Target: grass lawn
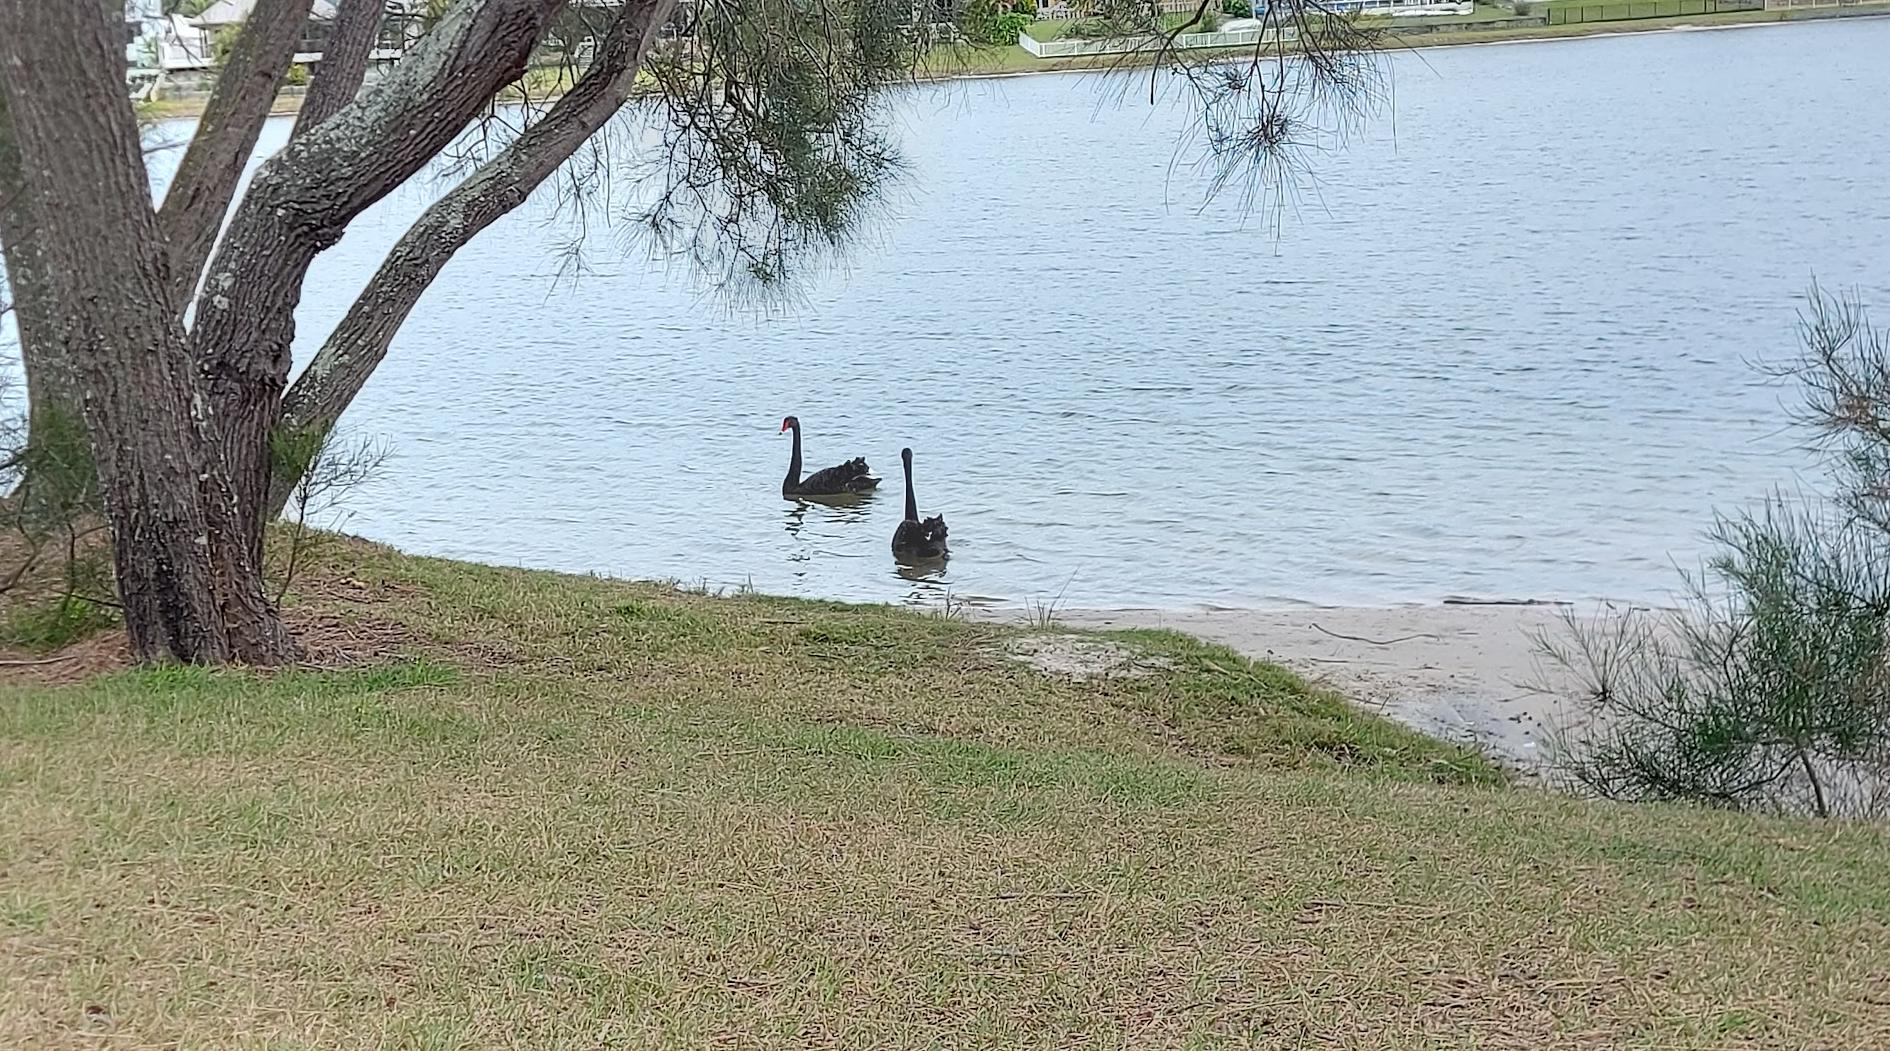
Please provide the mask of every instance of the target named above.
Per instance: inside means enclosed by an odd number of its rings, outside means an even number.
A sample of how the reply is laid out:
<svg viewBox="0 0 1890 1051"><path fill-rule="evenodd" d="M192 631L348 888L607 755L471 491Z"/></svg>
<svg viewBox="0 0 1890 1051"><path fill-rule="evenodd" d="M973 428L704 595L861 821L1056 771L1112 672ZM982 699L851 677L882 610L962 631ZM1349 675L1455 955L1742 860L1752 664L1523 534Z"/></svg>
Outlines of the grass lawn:
<svg viewBox="0 0 1890 1051"><path fill-rule="evenodd" d="M1062 38L1074 23L1065 21L1040 20L1032 22L1025 28L1025 32L1033 39L1039 42L1052 42Z"/></svg>
<svg viewBox="0 0 1890 1051"><path fill-rule="evenodd" d="M1507 20L1530 17L1516 15L1508 4L1499 5L1479 3L1471 14L1458 14L1394 17L1361 17L1359 21L1361 25L1379 29L1394 29L1400 25L1429 25L1466 24ZM1538 11L1531 15L1539 15Z"/></svg>
<svg viewBox="0 0 1890 1051"><path fill-rule="evenodd" d="M1505 784L1479 759L1367 716L1279 671L1167 633L1115 636L1106 662L1134 674L1074 681L1012 659L1039 634L889 609L732 596L422 560L351 542L328 549L292 597L291 617L326 668L263 674L176 669L118 673L69 685L17 681L72 666L15 667L0 691L0 1046L24 1048L894 1047L911 1048L1242 1048L1881 1047L1890 1037L1890 839L1882 829L1584 802Z"/></svg>

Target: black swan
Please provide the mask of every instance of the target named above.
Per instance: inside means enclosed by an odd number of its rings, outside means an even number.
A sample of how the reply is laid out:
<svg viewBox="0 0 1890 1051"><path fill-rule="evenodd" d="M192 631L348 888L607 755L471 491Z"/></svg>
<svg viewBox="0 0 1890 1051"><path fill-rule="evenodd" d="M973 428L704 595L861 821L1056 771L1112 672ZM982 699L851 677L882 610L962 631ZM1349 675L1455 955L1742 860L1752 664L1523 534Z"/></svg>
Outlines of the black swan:
<svg viewBox="0 0 1890 1051"><path fill-rule="evenodd" d="M896 557L919 560L944 558L947 553L947 526L942 516L935 516L920 521L912 482L912 449L904 448L901 452L905 481L905 505L904 516L892 539L892 549Z"/></svg>
<svg viewBox="0 0 1890 1051"><path fill-rule="evenodd" d="M864 458L855 458L842 464L815 472L803 479L801 475L802 465L801 426L797 417L787 416L780 427L782 432L793 431L793 444L791 461L782 486L782 495L786 498L839 496L869 492L877 487L880 480L872 475Z"/></svg>

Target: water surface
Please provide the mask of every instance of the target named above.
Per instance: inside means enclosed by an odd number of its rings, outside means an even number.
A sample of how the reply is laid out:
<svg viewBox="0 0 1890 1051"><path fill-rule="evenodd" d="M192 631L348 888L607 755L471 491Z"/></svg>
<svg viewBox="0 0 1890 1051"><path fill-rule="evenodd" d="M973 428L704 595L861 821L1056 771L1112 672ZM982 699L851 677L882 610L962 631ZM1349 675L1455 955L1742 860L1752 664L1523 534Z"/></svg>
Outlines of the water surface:
<svg viewBox="0 0 1890 1051"><path fill-rule="evenodd" d="M1432 602L1447 595L1659 598L1698 555L1712 508L1740 506L1813 470L1781 425L1783 389L1746 363L1791 352L1798 299L1813 276L1861 290L1890 312L1890 119L1890 22L1876 21L1428 50L1395 58L1395 106L1347 150L1318 159L1319 179L1275 225L1224 203L1201 210L1178 111L1118 102L1091 76L1047 76L914 89L900 113L911 174L846 270L811 280L793 310L766 318L702 296L682 274L607 252L575 287L552 280L565 229L528 207L462 251L421 304L346 422L356 434L384 436L395 454L382 478L354 498L348 529L416 551L505 563L854 599L935 601L940 593L1009 603L1053 595L1080 606ZM314 271L300 317L306 356L427 197L415 189L373 211ZM889 481L863 508L796 507L779 499L789 412L805 421L810 469L864 454ZM917 448L921 508L948 516L954 554L944 573L919 581L895 572L887 544L900 513L897 452Z"/></svg>

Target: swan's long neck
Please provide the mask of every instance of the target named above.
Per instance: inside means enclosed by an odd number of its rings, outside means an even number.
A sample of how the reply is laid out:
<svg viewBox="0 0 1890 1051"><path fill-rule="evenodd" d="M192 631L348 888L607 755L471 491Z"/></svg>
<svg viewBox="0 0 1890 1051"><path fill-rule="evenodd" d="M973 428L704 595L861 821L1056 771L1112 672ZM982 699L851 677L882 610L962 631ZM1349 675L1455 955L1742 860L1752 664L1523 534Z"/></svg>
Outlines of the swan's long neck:
<svg viewBox="0 0 1890 1051"><path fill-rule="evenodd" d="M905 501L904 518L909 521L919 521L915 494L912 482L912 469L910 457L904 459L903 464L905 487Z"/></svg>
<svg viewBox="0 0 1890 1051"><path fill-rule="evenodd" d="M801 431L798 423L792 427L792 453L790 463L784 484L791 485L799 482L803 466L801 438Z"/></svg>

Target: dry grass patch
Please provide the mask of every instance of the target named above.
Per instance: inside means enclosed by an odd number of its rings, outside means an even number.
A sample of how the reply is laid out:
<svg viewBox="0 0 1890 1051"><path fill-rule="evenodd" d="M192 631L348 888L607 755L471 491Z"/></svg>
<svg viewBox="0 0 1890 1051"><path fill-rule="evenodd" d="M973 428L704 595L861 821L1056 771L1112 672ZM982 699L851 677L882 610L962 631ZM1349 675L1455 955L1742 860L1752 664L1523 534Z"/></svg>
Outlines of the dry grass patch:
<svg viewBox="0 0 1890 1051"><path fill-rule="evenodd" d="M1890 844L1881 830L1586 803L1504 785L1477 759L1358 713L1286 674L1168 634L1110 640L1166 667L1144 678L1052 678L1005 656L1014 631L877 609L739 597L429 562L360 545L329 556L361 589L301 600L327 616L372 616L403 631L408 656L378 665L254 675L179 669L121 674L81 685L0 687L0 1047L1303 1047L1865 1047L1890 1037Z"/></svg>

